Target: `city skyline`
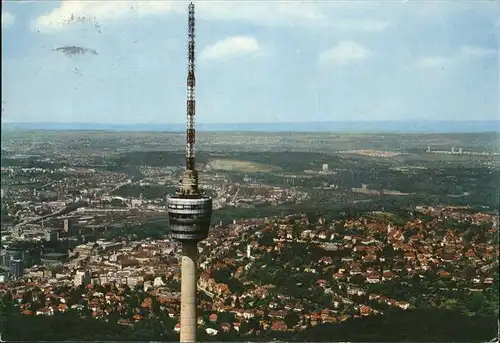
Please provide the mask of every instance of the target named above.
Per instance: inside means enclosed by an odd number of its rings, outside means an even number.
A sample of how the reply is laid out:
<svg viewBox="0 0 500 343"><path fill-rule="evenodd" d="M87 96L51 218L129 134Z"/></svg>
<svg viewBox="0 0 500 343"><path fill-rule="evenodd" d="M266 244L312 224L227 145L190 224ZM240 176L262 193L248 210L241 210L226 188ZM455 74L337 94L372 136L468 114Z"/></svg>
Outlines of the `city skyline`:
<svg viewBox="0 0 500 343"><path fill-rule="evenodd" d="M198 121L202 123L246 123L366 120L496 120L498 116L498 5L492 1L477 3L417 3L412 1L404 3L274 3L197 3L199 20L197 41ZM183 123L185 114L185 19L187 2L142 2L139 6L129 2L82 3L72 2L5 2L2 9L2 45L3 51L2 78L3 122ZM98 55L87 54L71 57L52 50L69 45L94 50Z"/></svg>

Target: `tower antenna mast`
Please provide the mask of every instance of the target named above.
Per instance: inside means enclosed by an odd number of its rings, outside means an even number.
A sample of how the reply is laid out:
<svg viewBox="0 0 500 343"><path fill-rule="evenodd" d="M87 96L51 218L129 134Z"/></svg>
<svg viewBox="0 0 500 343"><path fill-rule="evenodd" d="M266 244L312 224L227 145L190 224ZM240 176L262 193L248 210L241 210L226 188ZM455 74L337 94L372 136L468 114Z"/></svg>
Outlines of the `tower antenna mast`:
<svg viewBox="0 0 500 343"><path fill-rule="evenodd" d="M195 107L196 103L195 94L196 81L195 74L195 17L194 4L190 2L188 9L188 53L187 98L187 117L186 140L187 147L186 152L186 170L195 171L195 126Z"/></svg>

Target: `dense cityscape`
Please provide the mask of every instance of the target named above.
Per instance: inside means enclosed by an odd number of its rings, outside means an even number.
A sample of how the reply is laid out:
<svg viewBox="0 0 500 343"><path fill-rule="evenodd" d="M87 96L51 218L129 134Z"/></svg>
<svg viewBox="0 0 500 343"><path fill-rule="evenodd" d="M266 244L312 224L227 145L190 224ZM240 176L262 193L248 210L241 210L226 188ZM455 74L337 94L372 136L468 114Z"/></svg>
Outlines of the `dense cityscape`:
<svg viewBox="0 0 500 343"><path fill-rule="evenodd" d="M211 158L209 153L199 152L201 183L214 200L214 215L209 237L199 243L198 318L199 335L205 339L250 339L258 337L310 337L310 330L328 325L340 325L365 318L386 316L393 311L443 310L460 312L471 318L498 312L498 212L494 210L496 193L488 185L498 174L498 161L494 154L478 155L475 161L454 172L465 156L458 153L444 172L441 158L427 159L426 145L423 141L420 153L397 150L386 154L353 149L351 153L340 152L335 155L291 152L281 161L269 152L276 164L268 164L265 157L236 160L229 155ZM143 322L158 321L162 338L177 337L180 327L180 244L169 237L165 195L175 192L176 179L183 168L182 153L137 151L121 144L120 152L107 147L107 133L89 142L89 151L82 153L73 149L59 133L51 134L49 150L43 138L29 142L23 132L6 132L2 147L2 299L14 316L45 318L74 313L80 318L92 318L135 330ZM448 187L449 195L422 189L408 190L408 179L418 184L418 173L426 173L435 169L435 182ZM378 181L387 177L397 180L406 175L399 184L375 186L372 168L378 169ZM232 145L245 147L248 137L242 135ZM441 173L446 180L457 180L448 186L438 177ZM410 160L404 164L388 162L398 158ZM80 142L88 139L85 133L80 133ZM468 150L479 150L465 141ZM468 175L468 183L460 183L464 175ZM332 199L342 199L342 203L335 205ZM378 161L366 160L378 155ZM338 139L322 135L328 140Z"/></svg>

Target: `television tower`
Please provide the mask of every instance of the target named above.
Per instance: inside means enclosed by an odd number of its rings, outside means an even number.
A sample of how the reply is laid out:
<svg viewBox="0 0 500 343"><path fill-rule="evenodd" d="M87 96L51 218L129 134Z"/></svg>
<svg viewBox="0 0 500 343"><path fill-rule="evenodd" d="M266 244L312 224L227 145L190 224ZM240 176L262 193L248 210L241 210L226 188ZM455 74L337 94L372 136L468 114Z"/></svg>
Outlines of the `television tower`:
<svg viewBox="0 0 500 343"><path fill-rule="evenodd" d="M211 221L212 207L212 199L201 192L198 186L198 173L195 167L195 155L194 151L195 139L194 121L195 117L195 17L194 4L190 2L188 18L188 60L187 83L187 118L186 141L186 168L179 182L179 188L175 195L167 197L167 208L172 238L182 243L181 278L181 323L180 342L196 342L197 317L196 313L197 305L196 297L197 293L197 242L207 238Z"/></svg>

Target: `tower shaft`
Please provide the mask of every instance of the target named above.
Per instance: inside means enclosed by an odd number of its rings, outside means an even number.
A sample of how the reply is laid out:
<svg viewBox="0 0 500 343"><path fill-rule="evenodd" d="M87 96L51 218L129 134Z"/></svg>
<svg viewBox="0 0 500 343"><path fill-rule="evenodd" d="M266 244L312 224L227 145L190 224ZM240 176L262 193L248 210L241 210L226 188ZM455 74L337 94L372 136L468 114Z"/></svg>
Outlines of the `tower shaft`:
<svg viewBox="0 0 500 343"><path fill-rule="evenodd" d="M197 258L197 242L183 242L182 247L181 276L181 317L180 321L181 327L180 338L180 342L196 342L197 317L196 313L197 311Z"/></svg>

